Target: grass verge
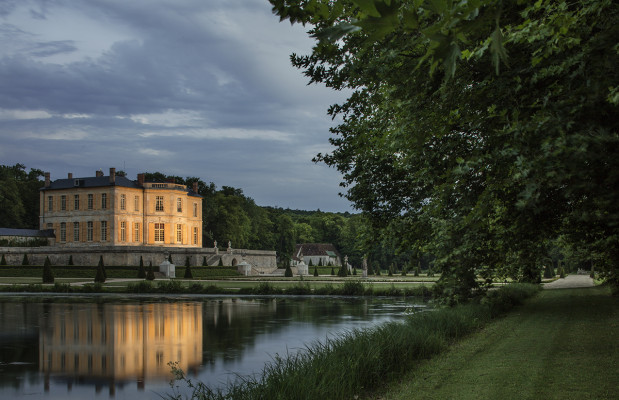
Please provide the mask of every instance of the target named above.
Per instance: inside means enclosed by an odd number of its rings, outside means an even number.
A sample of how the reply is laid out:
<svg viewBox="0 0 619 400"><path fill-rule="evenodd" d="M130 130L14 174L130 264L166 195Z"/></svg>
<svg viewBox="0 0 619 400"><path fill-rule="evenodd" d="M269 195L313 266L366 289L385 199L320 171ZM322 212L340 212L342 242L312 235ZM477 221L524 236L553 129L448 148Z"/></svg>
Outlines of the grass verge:
<svg viewBox="0 0 619 400"><path fill-rule="evenodd" d="M340 337L310 345L303 351L285 358L276 358L266 365L261 376L241 378L223 390L214 391L199 383L195 383L188 379L180 369L172 368L178 378L174 385L185 384L193 391L192 398L207 399L253 399L340 399L353 398L397 379L410 370L414 364L441 352L456 340L478 329L492 319L499 310L505 310L537 292L539 286L518 284L503 288L479 304L472 304L431 312L415 313L405 323L388 323L372 329L347 332ZM186 396L176 393L169 398L182 399ZM505 303L496 307L496 302Z"/></svg>
<svg viewBox="0 0 619 400"><path fill-rule="evenodd" d="M619 387L617 376L619 369L619 298L610 296L609 288L594 288L546 290L515 313L510 314L485 328L480 332L467 338L432 360L422 363L411 372L400 378L401 382L372 397L385 400L428 399L618 399Z"/></svg>

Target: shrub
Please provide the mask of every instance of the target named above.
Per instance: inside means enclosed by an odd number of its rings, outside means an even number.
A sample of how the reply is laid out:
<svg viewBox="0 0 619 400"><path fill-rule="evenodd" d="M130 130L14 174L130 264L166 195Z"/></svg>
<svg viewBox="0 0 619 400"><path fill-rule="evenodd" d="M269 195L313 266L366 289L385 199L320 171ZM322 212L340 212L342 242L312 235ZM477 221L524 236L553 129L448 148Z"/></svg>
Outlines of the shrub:
<svg viewBox="0 0 619 400"><path fill-rule="evenodd" d="M103 283L106 281L106 277L104 269L103 260L101 255L94 280L95 283Z"/></svg>
<svg viewBox="0 0 619 400"><path fill-rule="evenodd" d="M179 281L159 281L157 285L157 292L164 293L181 293L184 291L183 288L182 283Z"/></svg>
<svg viewBox="0 0 619 400"><path fill-rule="evenodd" d="M27 254L24 254L23 261L22 259L22 264L23 266L27 266L30 265Z"/></svg>
<svg viewBox="0 0 619 400"><path fill-rule="evenodd" d="M206 258L207 257L203 256L202 266L207 266L207 263Z"/></svg>
<svg viewBox="0 0 619 400"><path fill-rule="evenodd" d="M150 261L149 264L149 269L147 273L146 278L147 280L151 281L155 279L154 271L153 270L152 261Z"/></svg>
<svg viewBox="0 0 619 400"><path fill-rule="evenodd" d="M5 257L5 256L3 253L0 261L0 265L2 266L6 266L7 264Z"/></svg>
<svg viewBox="0 0 619 400"><path fill-rule="evenodd" d="M314 267L313 277L314 275L314 277L318 277L319 276L318 272L317 267Z"/></svg>
<svg viewBox="0 0 619 400"><path fill-rule="evenodd" d="M224 266L223 261L223 257L220 257L219 259L218 266Z"/></svg>
<svg viewBox="0 0 619 400"><path fill-rule="evenodd" d="M359 282L355 281L346 281L342 287L341 288L341 294L343 295L356 296L361 296L365 294L365 288L363 284Z"/></svg>
<svg viewBox="0 0 619 400"><path fill-rule="evenodd" d="M51 267L51 262L48 257L46 257L43 268L43 272L42 281L44 283L54 283L54 276Z"/></svg>
<svg viewBox="0 0 619 400"><path fill-rule="evenodd" d="M127 287L127 291L133 293L152 293L153 291L153 286L151 282L145 281L140 281L140 282L133 284L135 283L130 283Z"/></svg>
<svg viewBox="0 0 619 400"><path fill-rule="evenodd" d="M193 276L190 267L190 260L188 256L186 258L185 267L184 278L187 279L193 279Z"/></svg>
<svg viewBox="0 0 619 400"><path fill-rule="evenodd" d="M331 275L334 276L335 276L335 272L333 266L331 269Z"/></svg>
<svg viewBox="0 0 619 400"><path fill-rule="evenodd" d="M290 265L287 265L285 271L284 276L287 277L293 277L293 275Z"/></svg>
<svg viewBox="0 0 619 400"><path fill-rule="evenodd" d="M146 271L143 263L143 259L141 255L140 257L140 262L139 266L138 273L137 277L141 279L145 279L146 277Z"/></svg>
<svg viewBox="0 0 619 400"><path fill-rule="evenodd" d="M69 257L67 265L72 266L74 265L73 259L71 254L70 257Z"/></svg>

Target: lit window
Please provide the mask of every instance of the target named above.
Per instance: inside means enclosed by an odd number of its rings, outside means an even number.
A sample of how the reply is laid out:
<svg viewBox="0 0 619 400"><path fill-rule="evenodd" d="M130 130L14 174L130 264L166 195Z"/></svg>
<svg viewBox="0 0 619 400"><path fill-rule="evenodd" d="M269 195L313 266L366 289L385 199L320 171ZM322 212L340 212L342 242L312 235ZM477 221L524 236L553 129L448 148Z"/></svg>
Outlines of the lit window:
<svg viewBox="0 0 619 400"><path fill-rule="evenodd" d="M79 210L79 195L75 194L77 195L74 195L74 210Z"/></svg>
<svg viewBox="0 0 619 400"><path fill-rule="evenodd" d="M107 239L107 221L101 221L101 241L106 241Z"/></svg>
<svg viewBox="0 0 619 400"><path fill-rule="evenodd" d="M66 224L65 222L61 222L60 227L60 240L61 242L65 242L66 240Z"/></svg>
<svg viewBox="0 0 619 400"><path fill-rule="evenodd" d="M88 221L87 224L87 241L93 241L93 221Z"/></svg>
<svg viewBox="0 0 619 400"><path fill-rule="evenodd" d="M121 242L125 242L126 240L126 223L125 221L121 221L120 226L120 240Z"/></svg>
<svg viewBox="0 0 619 400"><path fill-rule="evenodd" d="M107 194L103 193L101 196L101 207L102 209L106 209L107 207Z"/></svg>
<svg viewBox="0 0 619 400"><path fill-rule="evenodd" d="M61 209L62 211L66 211L66 195L62 195L61 198Z"/></svg>
<svg viewBox="0 0 619 400"><path fill-rule="evenodd" d="M139 211L139 196L135 196L134 199L134 209L135 211Z"/></svg>
<svg viewBox="0 0 619 400"><path fill-rule="evenodd" d="M155 242L163 242L164 240L164 232L165 234L164 224L162 223L155 223L155 230L154 234L155 238Z"/></svg>
<svg viewBox="0 0 619 400"><path fill-rule="evenodd" d="M134 223L134 241L136 242L140 242L140 224L138 223Z"/></svg>
<svg viewBox="0 0 619 400"><path fill-rule="evenodd" d="M75 242L77 242L79 241L80 231L80 226L79 222L75 222L73 223L74 227L73 238Z"/></svg>
<svg viewBox="0 0 619 400"><path fill-rule="evenodd" d="M181 224L177 224L176 235L176 239L177 243L182 243L182 226Z"/></svg>
<svg viewBox="0 0 619 400"><path fill-rule="evenodd" d="M53 196L48 196L48 211L53 211Z"/></svg>
<svg viewBox="0 0 619 400"><path fill-rule="evenodd" d="M177 198L177 212L182 212L182 200L181 198Z"/></svg>
<svg viewBox="0 0 619 400"><path fill-rule="evenodd" d="M120 197L120 208L121 210L125 210L126 208L126 196L125 194L121 194Z"/></svg>
<svg viewBox="0 0 619 400"><path fill-rule="evenodd" d="M163 196L156 196L156 211L164 211L163 198Z"/></svg>
<svg viewBox="0 0 619 400"><path fill-rule="evenodd" d="M92 210L93 208L93 204L94 200L93 194L88 194L88 210Z"/></svg>

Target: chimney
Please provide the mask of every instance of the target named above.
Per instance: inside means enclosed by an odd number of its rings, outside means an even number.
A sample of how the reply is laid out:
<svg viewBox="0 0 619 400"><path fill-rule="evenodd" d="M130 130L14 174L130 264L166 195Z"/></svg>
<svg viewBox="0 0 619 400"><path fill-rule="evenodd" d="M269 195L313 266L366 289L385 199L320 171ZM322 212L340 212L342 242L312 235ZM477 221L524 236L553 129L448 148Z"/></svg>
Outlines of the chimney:
<svg viewBox="0 0 619 400"><path fill-rule="evenodd" d="M166 180L168 183L172 183L175 184L175 178L173 177L169 177L171 178L167 178Z"/></svg>
<svg viewBox="0 0 619 400"><path fill-rule="evenodd" d="M198 183L197 181L193 183L193 191L194 193L198 193Z"/></svg>
<svg viewBox="0 0 619 400"><path fill-rule="evenodd" d="M96 173L96 177L102 177L103 175L103 171L101 170L97 170Z"/></svg>
<svg viewBox="0 0 619 400"><path fill-rule="evenodd" d="M44 173L45 181L45 186L46 188L51 186L50 173L51 172L46 172Z"/></svg>
<svg viewBox="0 0 619 400"><path fill-rule="evenodd" d="M114 184L116 179L116 172L115 168L110 168L110 172L109 181L111 184Z"/></svg>
<svg viewBox="0 0 619 400"><path fill-rule="evenodd" d="M73 174L69 172L68 175L68 179L72 179L73 178Z"/></svg>
<svg viewBox="0 0 619 400"><path fill-rule="evenodd" d="M144 186L145 174L143 173L139 173L137 176L137 182L139 186Z"/></svg>

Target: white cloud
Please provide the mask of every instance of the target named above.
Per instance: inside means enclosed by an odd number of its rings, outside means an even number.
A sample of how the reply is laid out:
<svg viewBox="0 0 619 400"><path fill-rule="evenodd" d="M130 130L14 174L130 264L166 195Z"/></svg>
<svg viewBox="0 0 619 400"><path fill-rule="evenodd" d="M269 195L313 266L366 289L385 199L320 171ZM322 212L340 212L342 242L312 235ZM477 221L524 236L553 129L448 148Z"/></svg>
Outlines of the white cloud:
<svg viewBox="0 0 619 400"><path fill-rule="evenodd" d="M183 137L195 139L228 140L228 139L239 140L254 140L277 141L290 141L291 135L285 132L274 130L248 129L238 128L206 128L202 129L198 128L191 129L171 129L156 131L155 130L140 133L139 136L144 138L161 137Z"/></svg>
<svg viewBox="0 0 619 400"><path fill-rule="evenodd" d="M14 110L0 109L0 120L26 120L47 119L52 117L52 114L46 111L42 110Z"/></svg>

